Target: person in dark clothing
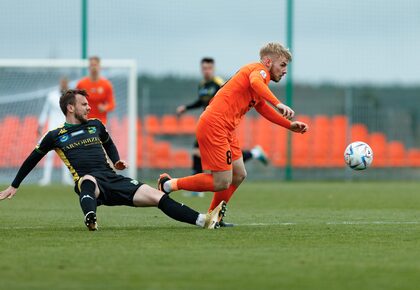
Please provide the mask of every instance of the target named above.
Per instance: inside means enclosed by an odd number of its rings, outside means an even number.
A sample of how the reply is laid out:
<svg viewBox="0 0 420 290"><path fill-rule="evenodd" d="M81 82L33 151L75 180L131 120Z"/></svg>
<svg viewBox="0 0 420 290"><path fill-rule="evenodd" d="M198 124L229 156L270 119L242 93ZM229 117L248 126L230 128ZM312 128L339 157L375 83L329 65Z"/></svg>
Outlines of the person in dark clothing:
<svg viewBox="0 0 420 290"><path fill-rule="evenodd" d="M55 150L72 174L75 184L75 191L79 198L80 205L84 215L84 222L88 229L92 231L97 230L97 221L96 210L99 205L116 206L121 205L137 207L148 207L153 206L157 207L167 215L176 220L206 228L213 229L219 227L219 222L223 218L226 208L226 202L221 202L217 210L211 213L201 214L190 208L173 200L167 195L139 181L117 174L114 170L122 170L128 167L126 162L120 159L118 151L114 143L100 119L87 119L90 109L86 90L67 90L60 98L60 107L66 118L64 125L46 133L32 152L23 163L11 185L0 193L0 200L14 197L21 183L43 157L51 150ZM108 164L107 155L112 162L112 165Z"/></svg>
<svg viewBox="0 0 420 290"><path fill-rule="evenodd" d="M177 107L176 111L179 116L189 110L200 108L204 111L212 99L223 85L224 83L223 79L215 75L215 59L208 57L206 57L201 60L201 71L203 79L200 82L198 88L198 99L194 102L187 105L181 105ZM250 150L242 150L242 153L244 162L254 159L258 160L267 166L268 162L268 158L261 146L257 145ZM198 148L198 142L194 141L194 149L192 155L192 168L193 174L198 174L203 172L201 161L200 152ZM203 192L192 192L191 196L204 196Z"/></svg>

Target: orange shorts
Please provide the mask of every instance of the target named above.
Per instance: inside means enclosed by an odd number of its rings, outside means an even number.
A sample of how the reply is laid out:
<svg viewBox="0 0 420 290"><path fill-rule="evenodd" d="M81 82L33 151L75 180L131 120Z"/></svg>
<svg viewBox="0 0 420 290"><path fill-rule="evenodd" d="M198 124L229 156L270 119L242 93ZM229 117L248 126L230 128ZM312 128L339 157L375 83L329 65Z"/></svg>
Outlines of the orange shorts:
<svg viewBox="0 0 420 290"><path fill-rule="evenodd" d="M233 132L225 128L221 125L201 117L197 123L196 134L197 139L201 156L203 170L222 171L232 170L232 162L242 157L242 152L238 140L234 131Z"/></svg>

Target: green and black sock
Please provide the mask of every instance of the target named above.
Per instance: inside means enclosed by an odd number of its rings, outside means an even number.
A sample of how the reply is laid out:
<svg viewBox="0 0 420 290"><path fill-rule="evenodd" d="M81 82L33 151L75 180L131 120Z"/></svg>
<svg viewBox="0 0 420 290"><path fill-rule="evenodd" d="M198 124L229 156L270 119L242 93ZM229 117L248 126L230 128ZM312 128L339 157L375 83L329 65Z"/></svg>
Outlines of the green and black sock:
<svg viewBox="0 0 420 290"><path fill-rule="evenodd" d="M95 190L96 186L94 182L90 180L84 180L81 185L80 188L81 189L79 197L80 197L80 204L85 217L87 213L92 211L96 213L97 205L97 203L95 195Z"/></svg>
<svg viewBox="0 0 420 290"><path fill-rule="evenodd" d="M159 201L158 208L168 216L178 221L196 225L199 215L199 213L185 205L179 203L172 199L167 195L165 193Z"/></svg>

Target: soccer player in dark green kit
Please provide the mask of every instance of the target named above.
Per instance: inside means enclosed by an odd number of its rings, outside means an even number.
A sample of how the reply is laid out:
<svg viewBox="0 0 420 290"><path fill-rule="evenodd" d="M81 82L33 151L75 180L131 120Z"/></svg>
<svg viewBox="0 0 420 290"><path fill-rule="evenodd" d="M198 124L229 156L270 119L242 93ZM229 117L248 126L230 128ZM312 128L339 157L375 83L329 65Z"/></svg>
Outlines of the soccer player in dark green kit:
<svg viewBox="0 0 420 290"><path fill-rule="evenodd" d="M206 57L201 60L201 71L203 78L198 87L198 99L194 102L188 105L182 105L177 107L177 114L180 115L189 110L199 108L205 109L211 100L216 94L219 89L223 86L224 82L221 78L215 75L215 63L214 58ZM266 166L268 163L268 158L262 147L258 145L250 150L242 150L243 157L243 161L246 162L252 159L256 159L260 161ZM197 141L194 142L194 150L192 156L193 162L192 169L194 174L203 173L201 162L201 159ZM196 192L192 192L192 196L204 196L203 193Z"/></svg>
<svg viewBox="0 0 420 290"><path fill-rule="evenodd" d="M121 205L140 207L148 207L153 206L157 207L167 215L175 220L211 229L219 227L219 222L223 218L225 210L225 203L221 202L216 212L209 214L201 214L184 205L173 200L167 195L151 187L136 180L117 174L107 161L106 154L112 162L115 169L120 170L127 168L126 162L120 159L117 149L101 120L95 119L87 119L90 109L87 99L88 94L83 90L68 90L60 97L60 107L66 117L66 123L62 126L46 133L37 146L23 163L11 185L0 193L0 200L11 198L15 195L20 184L42 158L51 150L55 150L72 174L75 182L75 192L79 197L80 205L83 211L85 224L89 230L97 230L96 208L100 205L114 206Z"/></svg>

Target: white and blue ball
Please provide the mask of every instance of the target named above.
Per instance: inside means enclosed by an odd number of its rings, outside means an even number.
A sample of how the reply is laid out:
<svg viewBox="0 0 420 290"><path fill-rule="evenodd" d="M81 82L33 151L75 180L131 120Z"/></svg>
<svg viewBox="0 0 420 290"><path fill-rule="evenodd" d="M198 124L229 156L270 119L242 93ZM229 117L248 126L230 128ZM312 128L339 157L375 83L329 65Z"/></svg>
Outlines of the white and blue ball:
<svg viewBox="0 0 420 290"><path fill-rule="evenodd" d="M373 152L369 145L360 141L349 144L345 150L344 154L344 158L345 162L351 169L356 170L364 170L368 168L372 164L373 158Z"/></svg>

